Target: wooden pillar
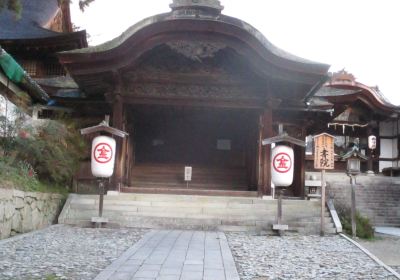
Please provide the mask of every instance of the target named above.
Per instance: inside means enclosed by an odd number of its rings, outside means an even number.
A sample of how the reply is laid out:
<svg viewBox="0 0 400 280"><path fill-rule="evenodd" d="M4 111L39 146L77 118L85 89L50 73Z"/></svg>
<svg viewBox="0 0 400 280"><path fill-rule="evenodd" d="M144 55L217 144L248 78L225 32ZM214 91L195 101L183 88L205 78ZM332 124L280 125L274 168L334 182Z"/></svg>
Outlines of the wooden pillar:
<svg viewBox="0 0 400 280"><path fill-rule="evenodd" d="M126 148L126 139L122 139L118 137L114 140L116 140L116 159L114 173L112 180L112 185L111 183L110 189L115 190L120 190L123 184L124 174L124 168ZM123 101L121 96L118 92L115 96L113 104L112 121L112 126L117 129L124 130L124 110Z"/></svg>
<svg viewBox="0 0 400 280"><path fill-rule="evenodd" d="M295 146L294 147L294 165L295 167L294 172L293 193L294 196L304 198L305 196L305 167L306 163L305 156L305 147ZM302 139L305 139L306 134L304 129L302 129L301 134Z"/></svg>
<svg viewBox="0 0 400 280"><path fill-rule="evenodd" d="M373 171L373 152L368 146L367 153L368 158L367 165L367 171ZM368 142L368 137L371 135L373 135L372 128L370 127L367 128L367 133L366 137ZM368 144L369 146L369 143Z"/></svg>
<svg viewBox="0 0 400 280"><path fill-rule="evenodd" d="M262 112L259 118L259 135L258 148L257 167L258 165L257 180L258 192L260 196L265 195L270 195L271 193L271 146L267 145L263 146L261 142L264 139L269 138L273 136L272 119L272 109L267 109Z"/></svg>
<svg viewBox="0 0 400 280"><path fill-rule="evenodd" d="M262 145L263 133L262 135L263 123L263 117L261 113L258 117L258 124L257 145L256 166L256 178L258 195L260 196L264 195L263 188L263 162L262 149L263 151Z"/></svg>
<svg viewBox="0 0 400 280"><path fill-rule="evenodd" d="M294 196L304 198L305 196L305 147L295 146L294 149L294 160L295 170L293 186L293 192Z"/></svg>
<svg viewBox="0 0 400 280"><path fill-rule="evenodd" d="M271 145L267 145L263 146L263 194L266 195L271 195ZM272 122L273 120L272 115L272 109L268 109L264 111L263 116L263 139L269 138L273 137L273 131Z"/></svg>

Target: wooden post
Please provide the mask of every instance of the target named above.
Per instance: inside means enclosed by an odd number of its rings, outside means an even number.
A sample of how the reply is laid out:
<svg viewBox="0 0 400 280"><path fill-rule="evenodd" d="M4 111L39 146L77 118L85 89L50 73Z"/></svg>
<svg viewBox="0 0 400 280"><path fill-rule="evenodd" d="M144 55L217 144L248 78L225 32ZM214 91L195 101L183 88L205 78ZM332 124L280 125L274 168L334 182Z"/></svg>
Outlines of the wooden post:
<svg viewBox="0 0 400 280"><path fill-rule="evenodd" d="M263 125L263 116L259 114L258 119L258 125L257 146L256 167L256 178L258 194L259 196L263 196L264 195L263 186L263 156L262 152L263 150L262 143L263 135L262 131Z"/></svg>
<svg viewBox="0 0 400 280"><path fill-rule="evenodd" d="M280 225L282 221L282 195L283 191L280 187L278 190L278 201L277 218L277 223Z"/></svg>
<svg viewBox="0 0 400 280"><path fill-rule="evenodd" d="M103 209L104 193L104 184L102 179L100 179L99 184L99 217L102 217Z"/></svg>
<svg viewBox="0 0 400 280"><path fill-rule="evenodd" d="M322 169L321 172L321 218L320 235L323 236L324 236L325 232L325 199L326 201L325 194L325 187L326 183L325 174L325 169Z"/></svg>
<svg viewBox="0 0 400 280"><path fill-rule="evenodd" d="M271 195L271 145L263 145L262 148L263 165L262 168L262 191L263 195ZM262 139L270 138L273 137L272 116L272 109L268 109L264 111L262 118Z"/></svg>
<svg viewBox="0 0 400 280"><path fill-rule="evenodd" d="M116 157L115 170L112 182L110 189L119 190L122 185L124 174L124 161L125 157L123 153L126 149L124 144L127 142L122 139L116 138ZM122 97L118 94L117 94L114 101L113 108L113 127L118 129L123 130L124 114Z"/></svg>
<svg viewBox="0 0 400 280"><path fill-rule="evenodd" d="M352 176L350 176L351 184L351 213L352 231L352 237L355 238L356 236L356 207L355 192L355 188L354 177Z"/></svg>
<svg viewBox="0 0 400 280"><path fill-rule="evenodd" d="M294 149L294 155L295 167L294 174L293 191L295 196L300 197L304 199L305 195L305 189L304 191L305 181L305 147L295 146Z"/></svg>
<svg viewBox="0 0 400 280"><path fill-rule="evenodd" d="M367 162L367 174L370 175L374 175L373 166L373 150L368 147L367 152L368 159ZM367 130L367 136L370 137L369 136L373 134L372 128L370 126ZM368 139L368 143L369 141L369 137Z"/></svg>

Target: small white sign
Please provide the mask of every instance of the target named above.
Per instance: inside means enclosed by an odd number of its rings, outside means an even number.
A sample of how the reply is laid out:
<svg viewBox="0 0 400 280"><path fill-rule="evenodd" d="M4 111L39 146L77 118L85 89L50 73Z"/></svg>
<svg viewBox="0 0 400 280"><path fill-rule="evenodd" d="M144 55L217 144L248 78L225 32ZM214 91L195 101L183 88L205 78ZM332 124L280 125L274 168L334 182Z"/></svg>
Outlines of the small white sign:
<svg viewBox="0 0 400 280"><path fill-rule="evenodd" d="M190 166L185 166L184 171L184 177L185 181L191 181L192 179L192 167Z"/></svg>
<svg viewBox="0 0 400 280"><path fill-rule="evenodd" d="M371 134L368 138L368 145L369 149L373 150L376 149L376 136L372 135Z"/></svg>

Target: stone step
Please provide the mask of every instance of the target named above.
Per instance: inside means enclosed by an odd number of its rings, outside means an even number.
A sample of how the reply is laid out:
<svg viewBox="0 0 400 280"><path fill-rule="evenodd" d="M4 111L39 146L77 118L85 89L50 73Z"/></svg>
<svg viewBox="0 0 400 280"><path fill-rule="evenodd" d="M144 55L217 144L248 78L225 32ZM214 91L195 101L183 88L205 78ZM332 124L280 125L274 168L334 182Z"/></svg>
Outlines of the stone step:
<svg viewBox="0 0 400 280"><path fill-rule="evenodd" d="M219 212L213 211L207 208L191 209L187 211L171 211L156 209L134 209L132 208L126 209L114 207L113 209L107 208L103 208L103 213L118 213L121 215L138 215L165 216L165 215L181 217L182 216L196 216L221 217L233 217L245 219L246 218L273 216L276 216L276 210L265 211L261 212L255 211L251 212L247 211L237 212L223 211ZM288 219L293 218L302 221L306 219L311 219L316 220L320 218L319 213L299 213L295 211L293 212L284 212L282 216ZM74 213L99 212L97 207L92 207L84 209L80 208L70 208L69 212L70 211L74 211ZM329 213L326 213L324 217L329 218Z"/></svg>
<svg viewBox="0 0 400 280"><path fill-rule="evenodd" d="M103 212L103 217L108 218L111 224L126 226L154 227L161 228L170 227L191 229L246 230L270 230L276 219L277 200L263 200L259 198L239 197L220 197L177 195L140 194L124 194L115 196L109 195L105 196ZM320 211L320 201L283 200L283 219L296 230L301 228L318 228ZM59 219L61 223L90 224L91 218L98 215L98 205L99 197L95 195L77 195L71 194ZM326 222L329 228L332 226L328 211L326 214ZM305 229L304 232L309 232Z"/></svg>
<svg viewBox="0 0 400 280"><path fill-rule="evenodd" d="M265 200L254 197L233 197L211 196L189 195L180 195L158 194L121 194L117 195L108 195L104 196L104 200L109 202L118 201L115 203L135 203L136 201L157 202L183 202L206 203L219 203L242 204L261 204L268 205L272 204L276 206L277 200ZM297 205L302 206L306 205L312 207L320 207L320 201L291 200L283 200L283 206L295 206ZM74 202L93 204L93 201L98 201L99 197L98 195L79 195L71 194L77 197L74 197Z"/></svg>
<svg viewBox="0 0 400 280"><path fill-rule="evenodd" d="M139 216L126 218L120 217L112 222L116 224L123 224L127 227L161 228L203 230L241 231L266 231L270 232L272 228L272 225L276 223L275 220L251 221L234 221L214 219L192 219L149 217L140 217ZM289 230L292 231L308 234L314 234L319 231L320 227L319 223L309 223L302 225L294 224L289 224ZM79 218L81 219L67 220L64 222L67 224L76 224L84 226L90 225L90 219ZM327 224L325 228L326 233L336 233L336 232L332 224Z"/></svg>
<svg viewBox="0 0 400 280"><path fill-rule="evenodd" d="M172 203L155 203L156 205L145 203L133 204L127 203L115 204L117 203L109 204L106 200L103 207L104 211L121 211L122 215L124 212L131 213L160 213L161 216L163 213L176 214L204 214L218 216L222 215L239 216L267 216L276 213L276 205L249 204L239 205L224 205L216 204L206 205L208 204L200 205L191 202L191 207L185 204L186 208ZM287 205L283 207L283 216L291 216L295 215L297 219L313 217L319 218L320 212L318 208L309 207L302 210L299 206L293 206ZM96 211L98 208L98 203L80 204L73 202L69 205L71 210L81 211L90 210ZM325 214L328 218L329 214L326 210Z"/></svg>

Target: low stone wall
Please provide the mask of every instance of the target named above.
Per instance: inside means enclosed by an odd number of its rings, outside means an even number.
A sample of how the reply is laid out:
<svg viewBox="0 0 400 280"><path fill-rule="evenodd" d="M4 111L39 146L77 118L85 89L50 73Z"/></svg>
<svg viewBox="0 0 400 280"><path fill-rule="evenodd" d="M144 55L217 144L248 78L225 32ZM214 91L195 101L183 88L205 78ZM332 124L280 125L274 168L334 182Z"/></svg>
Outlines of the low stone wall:
<svg viewBox="0 0 400 280"><path fill-rule="evenodd" d="M19 233L24 233L43 228L54 223L56 220L64 200L64 196L60 194L40 193L27 192L11 189L0 189L0 240Z"/></svg>

